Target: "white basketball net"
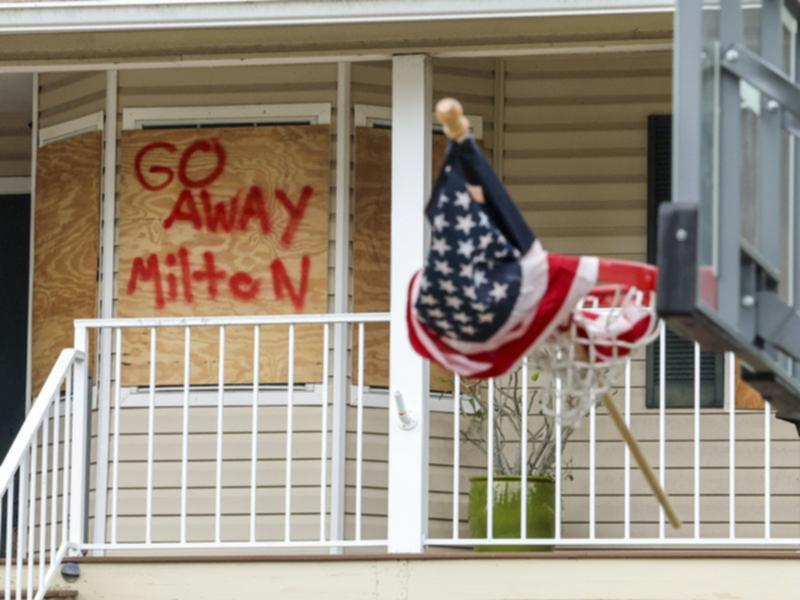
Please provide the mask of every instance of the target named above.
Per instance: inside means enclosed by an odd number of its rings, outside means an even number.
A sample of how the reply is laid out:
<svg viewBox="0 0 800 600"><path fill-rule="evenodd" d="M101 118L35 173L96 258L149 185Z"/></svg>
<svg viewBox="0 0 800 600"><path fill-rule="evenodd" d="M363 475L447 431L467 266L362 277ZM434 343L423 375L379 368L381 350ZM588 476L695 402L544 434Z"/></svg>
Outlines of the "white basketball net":
<svg viewBox="0 0 800 600"><path fill-rule="evenodd" d="M563 427L577 428L596 403L616 385L632 352L650 343L658 336L659 324L655 308L654 294L648 294L634 288L625 289L621 286L607 286L586 296L572 312L568 323L558 327L546 340L535 348L529 358L529 364L539 372L542 386L540 398L545 414L555 417Z"/></svg>

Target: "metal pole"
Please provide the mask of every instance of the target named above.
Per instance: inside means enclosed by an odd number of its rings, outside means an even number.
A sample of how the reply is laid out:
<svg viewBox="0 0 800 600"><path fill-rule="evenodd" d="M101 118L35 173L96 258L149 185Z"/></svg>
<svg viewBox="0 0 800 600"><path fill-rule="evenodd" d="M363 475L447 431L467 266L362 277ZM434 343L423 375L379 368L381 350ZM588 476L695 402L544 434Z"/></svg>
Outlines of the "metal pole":
<svg viewBox="0 0 800 600"><path fill-rule="evenodd" d="M781 271L781 204L783 159L781 159L782 149L782 116L778 102L761 93L761 112L759 120L759 148L758 183L759 187L758 212L758 246L762 255L775 271ZM763 58L782 70L783 37L782 0L765 0L762 5L761 14L761 54Z"/></svg>
<svg viewBox="0 0 800 600"><path fill-rule="evenodd" d="M720 157L719 191L720 203L719 214L710 216L719 220L719 231L729 233L719 237L719 266L718 281L719 315L732 326L738 327L740 315L741 247L740 239L741 223L741 184L740 180L741 140L740 89L739 78L724 69L720 73L720 131L718 152ZM743 35L741 2L726 2L721 4L720 27L720 42L722 49L740 41ZM680 145L674 145L676 152L682 151ZM693 0L686 0L690 5Z"/></svg>

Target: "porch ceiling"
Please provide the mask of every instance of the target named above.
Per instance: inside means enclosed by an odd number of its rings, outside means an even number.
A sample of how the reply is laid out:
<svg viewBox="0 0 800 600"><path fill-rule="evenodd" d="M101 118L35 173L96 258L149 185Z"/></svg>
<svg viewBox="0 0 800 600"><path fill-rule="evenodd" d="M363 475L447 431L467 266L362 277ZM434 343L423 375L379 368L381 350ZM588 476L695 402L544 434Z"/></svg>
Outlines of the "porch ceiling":
<svg viewBox="0 0 800 600"><path fill-rule="evenodd" d="M506 18L468 18L444 21L396 22L308 25L240 27L233 36L230 27L200 29L124 31L48 33L27 33L19 35L0 35L0 70L30 70L32 66L82 63L84 69L96 65L98 69L112 68L119 63L165 61L188 63L215 58L245 58L252 57L300 60L334 60L342 56L372 58L389 57L392 53L425 52L435 55L456 52L477 52L486 51L511 54L522 49L537 48L548 53L583 47L588 50L607 45L671 44L672 35L672 14L667 12ZM9 4L0 4L0 24L5 22Z"/></svg>

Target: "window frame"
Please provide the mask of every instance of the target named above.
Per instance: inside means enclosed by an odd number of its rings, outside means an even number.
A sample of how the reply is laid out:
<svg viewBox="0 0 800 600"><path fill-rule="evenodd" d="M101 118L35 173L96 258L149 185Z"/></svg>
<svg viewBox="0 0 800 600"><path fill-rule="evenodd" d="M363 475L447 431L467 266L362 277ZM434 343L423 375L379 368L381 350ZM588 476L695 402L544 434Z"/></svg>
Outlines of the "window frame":
<svg viewBox="0 0 800 600"><path fill-rule="evenodd" d="M228 105L149 107L131 107L122 109L122 130L137 130L216 126L301 124L306 125L331 125L332 103L293 103L285 104ZM293 405L322 406L322 383L316 384L293 384ZM261 384L259 388L258 406L285 406L288 384ZM223 406L252 406L252 385L227 385L223 399ZM149 402L149 388L145 386L127 386L120 389L121 407L147 407ZM219 390L216 386L190 386L189 406L217 406ZM173 386L157 386L154 401L155 407L180 407L183 401L183 387L179 390Z"/></svg>
<svg viewBox="0 0 800 600"><path fill-rule="evenodd" d="M310 125L329 125L331 121L332 107L331 103L296 103L290 104L224 105L151 107L138 107L124 108L122 112L122 130L140 130L150 128L168 128L215 125L220 127L245 124L262 125L275 125L301 122Z"/></svg>

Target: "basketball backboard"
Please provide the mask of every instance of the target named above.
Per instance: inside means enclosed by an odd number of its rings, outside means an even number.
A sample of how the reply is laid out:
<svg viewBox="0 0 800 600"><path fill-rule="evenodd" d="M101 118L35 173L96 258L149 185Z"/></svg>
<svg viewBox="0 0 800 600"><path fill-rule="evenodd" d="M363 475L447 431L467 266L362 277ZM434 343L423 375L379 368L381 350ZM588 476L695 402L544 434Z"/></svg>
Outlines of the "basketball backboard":
<svg viewBox="0 0 800 600"><path fill-rule="evenodd" d="M800 424L800 201L800 157L796 149L796 136L800 134L800 92L797 75L797 20L800 13L797 0L765 0L758 2L735 0L677 0L674 37L673 202L662 205L659 220L658 256L660 271L658 311L674 330L699 342L706 349L735 351L745 363L745 375L775 407L780 417Z"/></svg>

